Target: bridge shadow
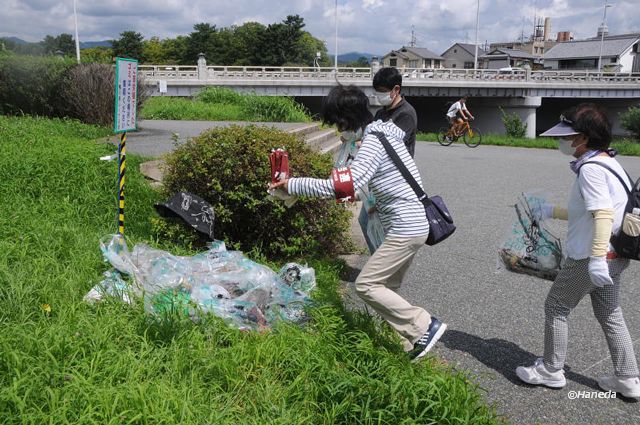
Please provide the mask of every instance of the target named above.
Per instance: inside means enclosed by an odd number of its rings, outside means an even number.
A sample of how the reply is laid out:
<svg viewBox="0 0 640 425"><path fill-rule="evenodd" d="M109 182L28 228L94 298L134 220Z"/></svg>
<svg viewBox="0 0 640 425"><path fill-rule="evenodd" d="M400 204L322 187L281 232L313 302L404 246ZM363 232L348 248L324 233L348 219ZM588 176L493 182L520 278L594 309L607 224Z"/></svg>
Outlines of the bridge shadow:
<svg viewBox="0 0 640 425"><path fill-rule="evenodd" d="M521 348L515 343L502 339L495 338L487 339L458 330L447 330L439 341L440 344L444 344L448 349L460 351L469 354L489 368L494 370L503 376L510 382L515 385L526 387L531 387L519 379L515 373L515 369L519 366L532 364L538 356ZM573 371L570 366L565 366L565 377L569 380L576 382L597 391L599 390L596 380Z"/></svg>

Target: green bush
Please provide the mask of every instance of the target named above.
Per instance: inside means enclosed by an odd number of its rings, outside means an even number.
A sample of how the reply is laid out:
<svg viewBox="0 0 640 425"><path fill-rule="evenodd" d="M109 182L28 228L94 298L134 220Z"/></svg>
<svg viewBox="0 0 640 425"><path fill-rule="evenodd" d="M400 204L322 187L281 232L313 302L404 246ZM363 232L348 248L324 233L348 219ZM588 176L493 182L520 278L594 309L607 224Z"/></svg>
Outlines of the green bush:
<svg viewBox="0 0 640 425"><path fill-rule="evenodd" d="M500 109L502 116L502 121L504 125L505 129L507 135L513 138L522 138L525 136L527 128L527 124L523 123L520 117L515 113L507 114L501 107Z"/></svg>
<svg viewBox="0 0 640 425"><path fill-rule="evenodd" d="M231 89L222 87L208 87L198 93L194 98L198 101L211 104L241 104L243 101L243 96L239 93Z"/></svg>
<svg viewBox="0 0 640 425"><path fill-rule="evenodd" d="M303 122L310 121L304 107L296 103L293 99L286 97L279 97L251 95L245 97L243 105L243 112L247 120L257 121L278 122Z"/></svg>
<svg viewBox="0 0 640 425"><path fill-rule="evenodd" d="M255 94L242 94L230 89L222 87L208 87L197 94L194 99L156 97L151 99L144 108L142 112L145 118L152 119L214 120L248 121L261 122L307 122L312 121L305 107L297 103L291 97L265 96L259 96Z"/></svg>
<svg viewBox="0 0 640 425"><path fill-rule="evenodd" d="M5 55L0 57L0 113L7 114L29 114L45 116L62 116L59 95L62 74L74 63L70 60L57 57L37 57L17 55Z"/></svg>
<svg viewBox="0 0 640 425"><path fill-rule="evenodd" d="M636 141L640 142L640 107L632 107L627 111L620 114L620 120L622 127L631 133L636 140Z"/></svg>
<svg viewBox="0 0 640 425"><path fill-rule="evenodd" d="M195 193L210 202L214 208L216 219L215 226L217 238L225 240L229 245L248 251L257 248L267 255L299 255L340 252L351 246L348 234L350 212L332 201L319 199L301 199L289 210L280 201L267 198L266 189L270 174L268 155L272 148L284 146L289 152L292 175L328 178L333 164L330 155L316 153L295 136L277 129L252 126L233 126L228 128L219 128L208 131L182 145L166 157L165 189L169 194L184 191Z"/></svg>

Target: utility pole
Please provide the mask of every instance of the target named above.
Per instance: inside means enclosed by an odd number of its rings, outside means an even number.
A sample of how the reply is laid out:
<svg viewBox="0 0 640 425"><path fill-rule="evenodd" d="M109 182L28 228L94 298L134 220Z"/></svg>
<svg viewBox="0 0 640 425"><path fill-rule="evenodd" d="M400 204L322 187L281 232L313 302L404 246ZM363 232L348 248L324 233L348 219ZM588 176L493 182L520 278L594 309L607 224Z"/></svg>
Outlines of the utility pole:
<svg viewBox="0 0 640 425"><path fill-rule="evenodd" d="M604 34L606 26L606 16L607 8L612 7L612 5L608 4L605 1L604 7L603 20L600 28L601 36L600 51L598 61L598 71L602 70L601 64L602 60L602 55L604 38Z"/></svg>
<svg viewBox="0 0 640 425"><path fill-rule="evenodd" d="M415 27L416 26L412 25L412 29L411 36L410 45L411 47L415 47L416 45L416 40L415 31Z"/></svg>
<svg viewBox="0 0 640 425"><path fill-rule="evenodd" d="M474 65L474 70L477 70L478 60L478 41L479 21L479 14L480 0L477 0L476 28L475 39L475 44Z"/></svg>
<svg viewBox="0 0 640 425"><path fill-rule="evenodd" d="M75 36L76 54L77 62L79 65L80 61L80 53L79 40L78 33L77 12L77 0L73 0L74 21L75 23Z"/></svg>

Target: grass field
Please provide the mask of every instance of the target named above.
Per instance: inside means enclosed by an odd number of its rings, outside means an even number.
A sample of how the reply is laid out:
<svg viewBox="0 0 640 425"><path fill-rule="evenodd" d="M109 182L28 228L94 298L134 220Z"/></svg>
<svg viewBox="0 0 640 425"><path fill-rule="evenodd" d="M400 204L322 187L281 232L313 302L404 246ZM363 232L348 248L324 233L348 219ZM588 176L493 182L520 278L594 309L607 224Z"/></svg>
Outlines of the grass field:
<svg viewBox="0 0 640 425"><path fill-rule="evenodd" d="M173 97L151 97L145 103L141 111L141 117L147 119L196 120L270 122L310 122L311 118L305 108L295 102L292 98L275 96L260 96L252 94L240 94L230 89L217 87L210 87L200 92L195 98Z"/></svg>
<svg viewBox="0 0 640 425"><path fill-rule="evenodd" d="M108 267L99 255L98 238L115 231L115 162L98 161L99 157L114 152L114 146L93 142L109 131L68 121L0 116L0 195L5 204L0 220L0 418L4 424L490 424L498 421L494 411L483 404L481 392L463 376L432 358L412 365L403 356L388 330L370 317L345 310L338 296L340 263L329 258L308 259L317 272L318 286L310 323L303 328L282 325L267 333L245 333L229 328L212 316L198 323L178 317L151 317L139 305L132 307L111 300L92 307L81 300ZM130 245L142 241L178 253L187 253L184 249L157 242L151 232L152 204L160 199L137 171L141 159L130 155L127 160L126 234Z"/></svg>
<svg viewBox="0 0 640 425"><path fill-rule="evenodd" d="M557 149L558 145L557 141L553 138L544 137L540 137L533 139L519 138L512 138L505 135L486 134L482 136L482 145L506 146L532 148ZM621 155L636 156L640 156L640 144L627 139L619 138L613 140L611 147L617 150ZM419 133L416 138L419 141L437 142L437 134L433 133ZM462 137L455 143L463 143Z"/></svg>

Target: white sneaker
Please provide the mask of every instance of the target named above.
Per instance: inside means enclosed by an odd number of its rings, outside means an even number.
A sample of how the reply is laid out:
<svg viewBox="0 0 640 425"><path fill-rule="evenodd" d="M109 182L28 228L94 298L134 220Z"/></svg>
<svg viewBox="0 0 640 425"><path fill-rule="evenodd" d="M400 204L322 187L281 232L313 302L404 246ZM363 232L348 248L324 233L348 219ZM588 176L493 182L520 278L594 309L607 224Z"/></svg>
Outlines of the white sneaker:
<svg viewBox="0 0 640 425"><path fill-rule="evenodd" d="M566 385L566 381L563 370L552 372L548 371L544 363L542 358L537 358L533 365L528 367L520 366L516 368L516 375L524 382L533 385L543 385L552 388L562 388Z"/></svg>
<svg viewBox="0 0 640 425"><path fill-rule="evenodd" d="M606 391L612 391L622 395L628 398L633 398L637 399L640 398L640 379L637 377L629 377L625 378L614 376L606 376L597 379L599 387Z"/></svg>

